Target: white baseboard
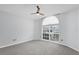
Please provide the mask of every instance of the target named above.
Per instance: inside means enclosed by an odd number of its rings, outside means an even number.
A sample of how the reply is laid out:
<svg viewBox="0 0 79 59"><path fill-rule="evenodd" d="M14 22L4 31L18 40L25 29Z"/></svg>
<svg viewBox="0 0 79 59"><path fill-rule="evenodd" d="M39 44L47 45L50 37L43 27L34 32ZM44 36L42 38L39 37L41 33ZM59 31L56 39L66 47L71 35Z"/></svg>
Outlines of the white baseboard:
<svg viewBox="0 0 79 59"><path fill-rule="evenodd" d="M42 38L43 41L47 41L59 44L66 46L78 52L79 52L79 49L74 48L65 44L59 42L47 40L43 40Z"/></svg>
<svg viewBox="0 0 79 59"><path fill-rule="evenodd" d="M23 41L11 44L3 46L0 47L1 48L3 48L15 45L27 42L33 40L32 38L31 40L25 41Z"/></svg>
<svg viewBox="0 0 79 59"><path fill-rule="evenodd" d="M79 52L79 49L77 49L66 44L61 44L64 45L78 52Z"/></svg>

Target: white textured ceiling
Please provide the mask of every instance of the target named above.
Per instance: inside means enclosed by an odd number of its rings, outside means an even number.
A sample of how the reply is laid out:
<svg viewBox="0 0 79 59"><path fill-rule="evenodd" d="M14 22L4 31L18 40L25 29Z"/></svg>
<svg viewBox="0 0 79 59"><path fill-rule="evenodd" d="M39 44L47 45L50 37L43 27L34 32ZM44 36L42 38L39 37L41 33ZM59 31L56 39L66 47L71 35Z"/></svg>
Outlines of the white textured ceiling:
<svg viewBox="0 0 79 59"><path fill-rule="evenodd" d="M57 13L62 13L75 9L79 7L79 5L77 4L51 4L47 5L40 5L40 6L45 14L50 15L59 14Z"/></svg>
<svg viewBox="0 0 79 59"><path fill-rule="evenodd" d="M36 11L36 5L32 4L6 4L8 5L4 4L2 5L1 3L0 7L0 11L4 11L9 13L9 12L17 15L27 17L28 16L30 18L38 18L42 16L31 15L31 13L37 12ZM71 10L78 8L79 6L78 4L41 4L39 5L41 9L41 12L45 14L46 16L50 16L58 13L63 13L68 11Z"/></svg>

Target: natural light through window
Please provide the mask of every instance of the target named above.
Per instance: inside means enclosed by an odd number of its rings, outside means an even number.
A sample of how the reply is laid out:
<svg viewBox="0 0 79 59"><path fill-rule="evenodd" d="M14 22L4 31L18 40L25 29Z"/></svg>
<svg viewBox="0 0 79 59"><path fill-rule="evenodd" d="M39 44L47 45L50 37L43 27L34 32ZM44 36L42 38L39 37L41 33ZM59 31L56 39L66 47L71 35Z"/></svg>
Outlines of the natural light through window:
<svg viewBox="0 0 79 59"><path fill-rule="evenodd" d="M43 20L43 24L42 25L54 24L59 24L59 20L55 17L57 16L52 16L48 17Z"/></svg>

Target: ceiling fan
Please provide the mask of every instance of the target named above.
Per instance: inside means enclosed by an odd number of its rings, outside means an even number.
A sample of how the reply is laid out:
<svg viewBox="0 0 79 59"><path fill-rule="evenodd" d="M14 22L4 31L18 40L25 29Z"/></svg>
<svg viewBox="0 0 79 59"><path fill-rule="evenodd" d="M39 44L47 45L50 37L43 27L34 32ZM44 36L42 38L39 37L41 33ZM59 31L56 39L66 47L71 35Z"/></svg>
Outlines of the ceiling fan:
<svg viewBox="0 0 79 59"><path fill-rule="evenodd" d="M37 7L36 5L37 11L34 13L31 14L42 15L43 16L45 14L41 13L40 12L40 8L38 4Z"/></svg>

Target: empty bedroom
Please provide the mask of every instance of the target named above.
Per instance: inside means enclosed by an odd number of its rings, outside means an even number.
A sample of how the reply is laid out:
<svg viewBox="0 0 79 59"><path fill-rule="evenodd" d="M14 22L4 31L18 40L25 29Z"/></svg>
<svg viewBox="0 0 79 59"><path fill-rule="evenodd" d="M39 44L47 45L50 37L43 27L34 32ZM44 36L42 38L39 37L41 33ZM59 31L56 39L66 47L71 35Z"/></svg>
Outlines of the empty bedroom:
<svg viewBox="0 0 79 59"><path fill-rule="evenodd" d="M79 4L0 4L0 55L79 55Z"/></svg>

